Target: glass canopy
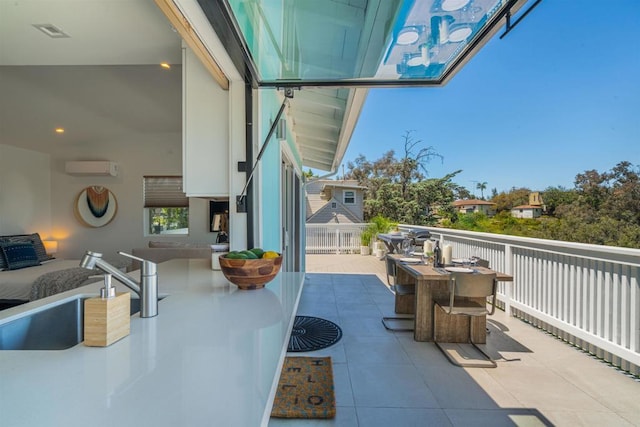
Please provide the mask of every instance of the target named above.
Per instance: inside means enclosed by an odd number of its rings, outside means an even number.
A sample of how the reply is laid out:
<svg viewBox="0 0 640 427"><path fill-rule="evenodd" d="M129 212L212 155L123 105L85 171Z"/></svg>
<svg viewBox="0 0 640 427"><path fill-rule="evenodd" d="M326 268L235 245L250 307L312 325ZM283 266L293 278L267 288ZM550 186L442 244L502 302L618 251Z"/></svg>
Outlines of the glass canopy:
<svg viewBox="0 0 640 427"><path fill-rule="evenodd" d="M368 86L439 85L446 81L475 49L479 48L497 29L498 24L509 8L523 1L503 0L225 0L247 51L247 57L259 86Z"/></svg>

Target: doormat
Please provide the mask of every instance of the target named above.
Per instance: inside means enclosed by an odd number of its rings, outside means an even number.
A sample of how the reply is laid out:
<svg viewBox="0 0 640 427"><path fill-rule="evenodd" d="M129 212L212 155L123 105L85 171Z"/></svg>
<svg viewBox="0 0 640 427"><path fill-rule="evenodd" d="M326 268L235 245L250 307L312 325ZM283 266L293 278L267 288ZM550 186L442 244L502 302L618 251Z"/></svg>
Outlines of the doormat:
<svg viewBox="0 0 640 427"><path fill-rule="evenodd" d="M302 316L295 316L287 352L305 352L319 350L331 346L340 340L342 336L341 328L333 322L318 317Z"/></svg>
<svg viewBox="0 0 640 427"><path fill-rule="evenodd" d="M286 357L279 381L271 416L278 418L319 418L323 419L334 418L336 412L331 357Z"/></svg>

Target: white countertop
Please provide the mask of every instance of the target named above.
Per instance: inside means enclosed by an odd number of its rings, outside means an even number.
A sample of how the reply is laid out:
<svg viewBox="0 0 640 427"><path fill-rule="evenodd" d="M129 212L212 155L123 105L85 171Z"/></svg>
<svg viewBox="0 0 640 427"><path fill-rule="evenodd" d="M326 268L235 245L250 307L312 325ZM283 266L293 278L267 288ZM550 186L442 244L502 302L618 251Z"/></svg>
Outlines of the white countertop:
<svg viewBox="0 0 640 427"><path fill-rule="evenodd" d="M130 335L106 348L85 347L82 343L66 350L44 351L0 350L0 426L155 426L255 426L267 424L279 376L304 279L304 273L281 273L262 290L242 291L225 279L221 272L210 270L210 260L176 259L158 265L160 295L169 294L159 305L159 316L146 319L132 316ZM73 299L78 295L95 296L101 284L94 284L22 306L24 311L50 302ZM0 319L14 317L18 309L5 310ZM119 290L129 290L120 284Z"/></svg>

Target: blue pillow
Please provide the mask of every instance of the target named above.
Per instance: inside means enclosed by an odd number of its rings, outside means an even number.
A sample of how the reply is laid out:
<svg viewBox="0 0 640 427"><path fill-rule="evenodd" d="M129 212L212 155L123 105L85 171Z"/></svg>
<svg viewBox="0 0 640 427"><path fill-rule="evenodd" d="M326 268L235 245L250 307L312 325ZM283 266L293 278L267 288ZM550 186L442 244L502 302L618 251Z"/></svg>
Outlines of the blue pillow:
<svg viewBox="0 0 640 427"><path fill-rule="evenodd" d="M0 247L4 256L5 261L9 270L14 270L33 266L40 265L36 251L32 243L0 243Z"/></svg>
<svg viewBox="0 0 640 427"><path fill-rule="evenodd" d="M29 243L33 244L39 261L42 262L53 258L51 256L47 255L46 250L39 234L40 233L31 233L33 234L11 235L0 236L0 242L13 243ZM7 267L4 265L0 255L0 269Z"/></svg>

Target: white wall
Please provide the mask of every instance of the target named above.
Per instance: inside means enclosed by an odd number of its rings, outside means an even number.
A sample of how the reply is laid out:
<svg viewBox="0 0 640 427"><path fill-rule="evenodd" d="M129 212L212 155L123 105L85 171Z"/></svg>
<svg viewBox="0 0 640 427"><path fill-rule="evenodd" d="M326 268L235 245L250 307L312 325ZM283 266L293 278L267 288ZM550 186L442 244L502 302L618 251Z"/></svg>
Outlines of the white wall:
<svg viewBox="0 0 640 427"><path fill-rule="evenodd" d="M62 149L51 155L0 144L0 235L39 232L43 239L54 238L59 241L58 258L77 259L88 249L103 253L106 259L123 259L115 253L120 250L130 252L132 248L147 246L147 241L167 239L191 242L214 243L217 234L208 231L208 200L190 198L190 236L144 236L142 189L143 175L182 175L181 134L147 135L130 134L117 141L106 141L100 145ZM113 221L99 229L85 226L75 218L74 206L77 195L86 187L93 185L105 186L114 194L118 203L118 209ZM64 163L68 160L111 160L120 164L120 172L117 177L105 176L74 176L64 173Z"/></svg>
<svg viewBox="0 0 640 427"><path fill-rule="evenodd" d="M38 231L43 239L50 237L51 219L51 190L50 157L46 154L0 144L0 235L33 233Z"/></svg>
<svg viewBox="0 0 640 427"><path fill-rule="evenodd" d="M51 158L52 180L52 200L53 234L59 241L60 258L79 258L87 249L103 253L106 258L119 258L116 252L120 250L130 252L132 248L147 246L147 241L167 239L192 242L215 243L216 233L208 232L208 201L203 199L190 198L190 236L144 236L143 209L143 175L182 175L181 134L136 135L132 133L118 141L105 142L97 148L78 147L72 150L60 150ZM99 228L85 226L75 218L74 206L77 195L86 187L93 185L105 186L113 193L118 203L118 210L113 220L108 224ZM74 176L64 173L64 163L68 160L110 160L118 163L121 168L117 177L105 176Z"/></svg>
<svg viewBox="0 0 640 427"><path fill-rule="evenodd" d="M540 212L535 210L536 209L512 209L511 211L511 215L516 218L524 218L531 219L536 218L540 216Z"/></svg>
<svg viewBox="0 0 640 427"><path fill-rule="evenodd" d="M229 193L229 122L229 91L223 90L215 81L191 49L186 46L183 50L183 152L183 176L185 192L188 196L201 197L228 197Z"/></svg>

